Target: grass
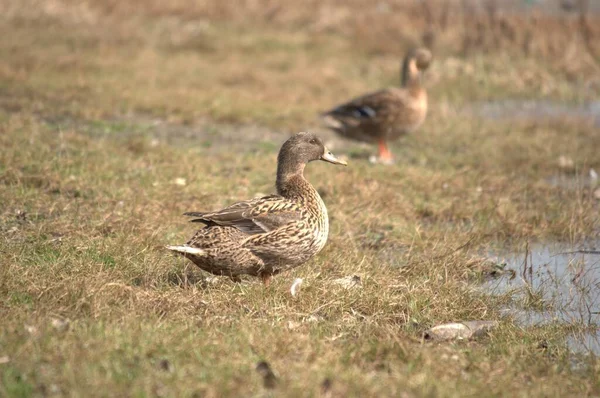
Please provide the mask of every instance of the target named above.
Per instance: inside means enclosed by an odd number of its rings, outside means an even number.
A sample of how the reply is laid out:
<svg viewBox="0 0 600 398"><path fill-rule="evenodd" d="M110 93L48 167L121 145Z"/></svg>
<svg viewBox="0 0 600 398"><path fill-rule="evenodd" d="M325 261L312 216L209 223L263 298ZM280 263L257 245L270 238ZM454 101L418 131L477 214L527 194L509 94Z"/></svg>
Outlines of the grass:
<svg viewBox="0 0 600 398"><path fill-rule="evenodd" d="M147 13L131 18L125 4L106 2L40 2L38 7L5 7L0 32L12 40L0 42L0 243L0 393L7 396L60 395L218 396L227 395L402 395L406 396L547 395L599 395L598 359L569 353L565 339L576 325L521 326L500 314L506 298L486 295L475 283L482 271L472 258L491 248L521 248L525 241L577 241L598 237L598 202L591 188L565 189L546 182L553 176L585 176L591 168L600 170L598 129L581 120L534 121L487 120L468 116L459 109L475 101L510 98L552 99L576 104L594 97L594 65L586 55L572 61L571 73L560 69L565 60L539 54L515 56L521 44L491 52L476 46L463 57L457 48L441 46L427 79L433 109L421 131L394 145L399 164L389 168L351 157L348 169L311 163L306 175L321 192L330 212L331 230L327 248L306 265L276 278L269 290L253 279L240 284L208 277L189 263L166 252L163 245L184 242L194 230L180 215L186 211L219 208L237 200L272 192L277 148L289 132L312 128L333 144L335 153L363 153L365 148L337 139L318 126L315 114L346 98L396 81L405 38L387 47L352 16L346 23L328 22L327 28L300 28L307 11L294 8L279 12L266 7L255 22L241 19L238 11L209 1L206 9L169 7L148 0ZM474 319L501 320L489 337L467 342L427 343L420 340L424 330L440 323ZM255 365L267 360L277 377L276 390L266 390ZM334 280L359 274L363 287L345 290ZM296 277L305 279L297 298L290 296L289 286ZM381 15L381 35L396 19ZM560 168L560 155L574 160L573 169ZM461 37L448 26L450 37Z"/></svg>

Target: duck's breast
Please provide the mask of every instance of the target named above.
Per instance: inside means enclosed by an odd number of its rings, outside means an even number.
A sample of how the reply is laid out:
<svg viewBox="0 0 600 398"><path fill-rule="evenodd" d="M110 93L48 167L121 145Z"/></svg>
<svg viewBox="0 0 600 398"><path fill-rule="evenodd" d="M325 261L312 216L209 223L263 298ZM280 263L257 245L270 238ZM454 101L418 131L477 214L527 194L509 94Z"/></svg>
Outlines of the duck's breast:
<svg viewBox="0 0 600 398"><path fill-rule="evenodd" d="M315 191L315 205L311 215L313 219L313 241L311 246L315 249L314 255L315 254L322 250L326 243L327 242L329 230L328 215L327 209L319 194Z"/></svg>

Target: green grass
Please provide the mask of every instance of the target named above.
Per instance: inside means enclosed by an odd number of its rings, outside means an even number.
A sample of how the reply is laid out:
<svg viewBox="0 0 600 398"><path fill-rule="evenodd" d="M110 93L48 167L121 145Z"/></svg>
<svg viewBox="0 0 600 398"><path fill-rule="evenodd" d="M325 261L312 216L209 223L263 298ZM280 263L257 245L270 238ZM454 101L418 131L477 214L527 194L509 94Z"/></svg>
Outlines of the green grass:
<svg viewBox="0 0 600 398"><path fill-rule="evenodd" d="M597 238L599 204L591 188L565 189L548 184L548 177L585 175L592 168L600 170L598 129L586 123L565 120L517 122L476 119L454 110L477 100L512 98L552 99L574 102L588 98L579 81L570 81L552 64L540 59L511 58L510 52L478 53L465 58L440 53L428 78L432 110L421 131L395 144L396 166L371 165L361 156L374 150L340 140L316 125L316 113L347 97L395 82L400 54L352 44L353 36L343 31L314 32L279 23L267 26L214 19L195 36L160 14L130 19L116 14L89 25L69 21L68 14L32 16L24 8L0 25L14 40L0 42L0 204L0 396L63 395L192 396L287 395L490 396L599 395L598 359L570 353L564 339L583 325L521 326L500 314L508 298L487 295L476 285L483 271L473 257L492 249L519 249L528 241L577 241ZM273 192L276 152L291 131L317 130L338 154L353 154L346 169L319 162L309 165L305 174L324 196L332 225L325 251L303 266L275 278L270 289L250 278L241 284L206 275L188 262L166 252L164 245L184 242L195 230L180 214L186 211L220 208L235 201ZM489 336L466 342L431 343L420 340L426 328L446 322L481 319L501 321ZM254 368L261 359L268 362L278 378L276 389L270 393ZM343 289L335 279L359 274L363 288ZM297 298L290 295L289 287L297 277L305 280ZM573 171L558 166L561 154L574 160Z"/></svg>

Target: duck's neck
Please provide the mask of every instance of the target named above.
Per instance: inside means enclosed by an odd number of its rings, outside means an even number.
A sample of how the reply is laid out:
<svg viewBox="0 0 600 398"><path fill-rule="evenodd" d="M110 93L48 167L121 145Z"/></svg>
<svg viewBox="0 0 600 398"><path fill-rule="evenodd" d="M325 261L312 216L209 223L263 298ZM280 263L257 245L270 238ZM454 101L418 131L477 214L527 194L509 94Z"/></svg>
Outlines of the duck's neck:
<svg viewBox="0 0 600 398"><path fill-rule="evenodd" d="M305 163L293 162L279 162L277 171L276 188L278 194L285 197L293 197L302 196L302 194L310 184L304 179L303 172L305 167Z"/></svg>
<svg viewBox="0 0 600 398"><path fill-rule="evenodd" d="M420 73L416 65L416 59L408 57L404 60L402 70L401 83L402 87L406 87L410 90L417 90L417 91L421 88L421 84Z"/></svg>
<svg viewBox="0 0 600 398"><path fill-rule="evenodd" d="M290 177L284 181L278 181L276 189L278 194L284 197L291 199L300 199L305 200L310 197L314 196L317 191L312 186L304 177L303 175L295 175Z"/></svg>

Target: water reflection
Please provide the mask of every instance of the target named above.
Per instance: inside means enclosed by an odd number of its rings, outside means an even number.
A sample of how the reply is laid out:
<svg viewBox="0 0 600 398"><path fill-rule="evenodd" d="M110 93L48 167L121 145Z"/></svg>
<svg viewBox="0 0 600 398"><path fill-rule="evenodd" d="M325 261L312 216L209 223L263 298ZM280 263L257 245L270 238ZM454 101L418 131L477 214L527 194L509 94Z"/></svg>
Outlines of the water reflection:
<svg viewBox="0 0 600 398"><path fill-rule="evenodd" d="M502 277L485 282L483 288L497 295L508 294L512 299L506 310L520 325L537 325L558 322L585 327L586 331L581 331L570 336L568 342L573 351L600 353L600 333L598 329L600 322L600 242L594 242L577 249L558 244L550 245L537 244L528 248L527 253L511 253L504 257L508 268L515 271L514 278Z"/></svg>

